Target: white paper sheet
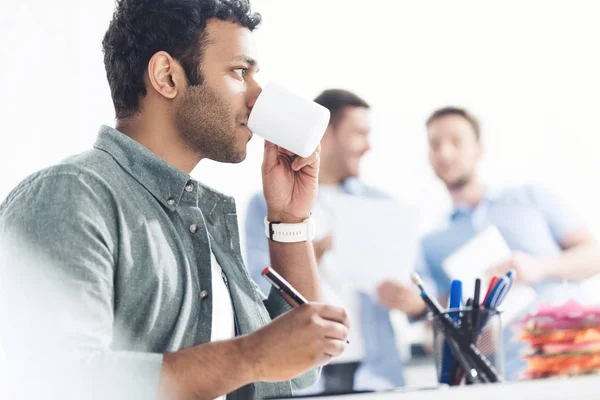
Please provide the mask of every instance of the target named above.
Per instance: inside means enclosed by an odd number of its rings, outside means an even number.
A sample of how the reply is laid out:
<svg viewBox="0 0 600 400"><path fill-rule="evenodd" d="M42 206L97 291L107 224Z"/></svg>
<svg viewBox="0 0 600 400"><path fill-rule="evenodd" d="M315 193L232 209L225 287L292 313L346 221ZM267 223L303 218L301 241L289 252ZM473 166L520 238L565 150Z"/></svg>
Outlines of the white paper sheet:
<svg viewBox="0 0 600 400"><path fill-rule="evenodd" d="M419 248L418 215L413 208L390 200L374 199L345 195L337 197L334 209L334 224L332 257L338 270L336 275L346 284L366 293L374 294L378 284L387 279L409 282L409 277L415 266Z"/></svg>
<svg viewBox="0 0 600 400"><path fill-rule="evenodd" d="M443 268L450 278L461 280L463 285L463 300L469 297L473 297L475 278L482 278L481 300L483 301L491 277L487 273L488 269L508 259L511 255L511 251L496 226L492 225L465 244L443 261ZM528 309L536 298L536 294L533 288L529 286L514 284L500 307L503 311L502 319L504 324L508 324Z"/></svg>

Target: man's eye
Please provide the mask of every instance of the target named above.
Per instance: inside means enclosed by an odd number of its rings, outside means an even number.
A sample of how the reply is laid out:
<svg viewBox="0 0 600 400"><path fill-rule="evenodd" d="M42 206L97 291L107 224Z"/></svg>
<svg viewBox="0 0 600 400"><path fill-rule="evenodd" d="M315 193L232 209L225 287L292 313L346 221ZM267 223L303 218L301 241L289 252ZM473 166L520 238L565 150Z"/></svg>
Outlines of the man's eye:
<svg viewBox="0 0 600 400"><path fill-rule="evenodd" d="M237 68L233 70L240 78L244 78L246 75L248 69L246 68Z"/></svg>

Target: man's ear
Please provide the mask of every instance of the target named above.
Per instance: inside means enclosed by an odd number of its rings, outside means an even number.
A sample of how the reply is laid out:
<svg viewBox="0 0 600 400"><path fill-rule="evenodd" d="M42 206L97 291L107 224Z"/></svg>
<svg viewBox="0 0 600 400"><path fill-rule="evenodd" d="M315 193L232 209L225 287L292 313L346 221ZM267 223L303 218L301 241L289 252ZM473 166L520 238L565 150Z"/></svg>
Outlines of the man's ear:
<svg viewBox="0 0 600 400"><path fill-rule="evenodd" d="M181 92L182 92L187 81L184 71L180 64L165 51L159 51L152 56L148 64L148 75L149 81L154 90L167 99L173 99Z"/></svg>
<svg viewBox="0 0 600 400"><path fill-rule="evenodd" d="M331 125L333 124L329 124L327 127L325 132L323 136L323 139L331 140L331 138L335 133L335 128Z"/></svg>
<svg viewBox="0 0 600 400"><path fill-rule="evenodd" d="M484 144L480 141L478 143L478 154L477 156L478 160L481 160L483 157L485 153L486 148L485 148Z"/></svg>

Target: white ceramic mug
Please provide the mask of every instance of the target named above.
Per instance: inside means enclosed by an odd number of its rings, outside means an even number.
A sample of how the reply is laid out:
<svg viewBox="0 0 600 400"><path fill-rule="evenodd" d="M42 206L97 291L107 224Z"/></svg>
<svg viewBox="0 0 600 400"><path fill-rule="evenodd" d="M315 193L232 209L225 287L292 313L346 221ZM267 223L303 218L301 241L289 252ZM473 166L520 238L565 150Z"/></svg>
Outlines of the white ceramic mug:
<svg viewBox="0 0 600 400"><path fill-rule="evenodd" d="M249 129L255 134L302 157L307 157L315 151L325 132L330 118L329 110L311 100L299 96L275 83L269 83L264 87L255 104L249 116L248 125Z"/></svg>

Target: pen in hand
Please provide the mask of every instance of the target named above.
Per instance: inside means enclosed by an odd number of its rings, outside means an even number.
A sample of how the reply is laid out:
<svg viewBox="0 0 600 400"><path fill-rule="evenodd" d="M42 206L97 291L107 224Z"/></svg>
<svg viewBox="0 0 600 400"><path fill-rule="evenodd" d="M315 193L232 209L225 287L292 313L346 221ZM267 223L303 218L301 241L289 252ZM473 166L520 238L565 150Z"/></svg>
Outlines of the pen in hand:
<svg viewBox="0 0 600 400"><path fill-rule="evenodd" d="M304 297L280 275L275 271L269 267L266 267L262 272L262 276L273 286L292 307L299 306L308 303L308 300ZM290 304L286 296L292 300L297 304ZM350 343L347 339L346 342L348 344Z"/></svg>

